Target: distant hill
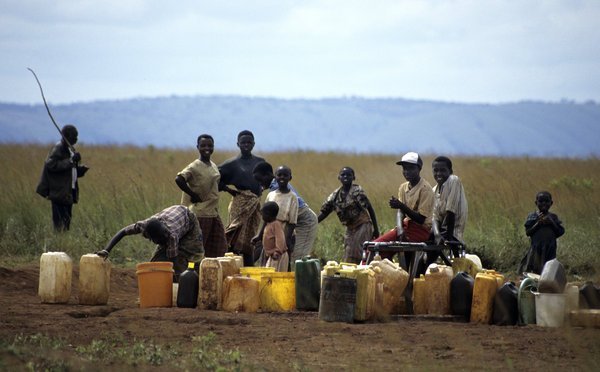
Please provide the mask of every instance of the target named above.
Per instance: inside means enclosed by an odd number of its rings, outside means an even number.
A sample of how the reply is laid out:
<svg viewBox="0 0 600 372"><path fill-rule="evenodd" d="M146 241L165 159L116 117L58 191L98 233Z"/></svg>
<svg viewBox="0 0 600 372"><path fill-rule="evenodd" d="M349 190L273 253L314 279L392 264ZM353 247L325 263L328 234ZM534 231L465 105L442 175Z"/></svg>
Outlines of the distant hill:
<svg viewBox="0 0 600 372"><path fill-rule="evenodd" d="M213 134L217 149L235 149L237 132L244 129L252 130L256 138L256 153L285 150L306 150L369 153L400 153L411 150L432 154L465 155L581 157L600 156L600 105L594 102L582 103L567 102L549 103L527 101L507 104L468 104L398 99L337 98L325 99L281 99L234 96L202 96L186 97L173 96L169 97L92 102L50 106L54 117L60 124L75 123L80 130L80 141L90 144L130 144L138 146L189 148L194 146L197 135L204 133ZM48 117L43 105L25 105L0 103L0 143L47 143L56 141L58 136Z"/></svg>

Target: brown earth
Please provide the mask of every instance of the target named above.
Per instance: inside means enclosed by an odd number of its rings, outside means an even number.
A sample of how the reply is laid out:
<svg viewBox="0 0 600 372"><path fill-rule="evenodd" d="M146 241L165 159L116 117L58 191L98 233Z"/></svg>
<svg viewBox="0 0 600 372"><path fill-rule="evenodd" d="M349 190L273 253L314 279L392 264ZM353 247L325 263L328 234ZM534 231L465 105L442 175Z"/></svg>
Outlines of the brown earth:
<svg viewBox="0 0 600 372"><path fill-rule="evenodd" d="M68 304L59 305L41 304L37 292L39 266L15 269L0 268L0 353L0 370L28 369L27 360L7 347L17 336L42 334L67 340L69 347L56 351L40 348L38 358L57 352L77 369L99 370L120 367L99 362L82 364L75 352L76 346L87 345L100 338L120 337L128 341L150 340L159 345L184 344L195 335L216 334L216 342L225 349L240 349L245 369L272 370L292 369L315 370L432 370L506 370L600 370L600 330L570 327L554 329L531 326L494 326L442 321L419 317L399 317L384 323L354 324L322 322L314 312L270 313L248 314L173 308L139 309L136 304L137 288L134 270L114 268L111 277L111 293L108 306L82 306L77 304L77 267L74 272L71 300ZM163 365L160 369L173 369L173 365Z"/></svg>

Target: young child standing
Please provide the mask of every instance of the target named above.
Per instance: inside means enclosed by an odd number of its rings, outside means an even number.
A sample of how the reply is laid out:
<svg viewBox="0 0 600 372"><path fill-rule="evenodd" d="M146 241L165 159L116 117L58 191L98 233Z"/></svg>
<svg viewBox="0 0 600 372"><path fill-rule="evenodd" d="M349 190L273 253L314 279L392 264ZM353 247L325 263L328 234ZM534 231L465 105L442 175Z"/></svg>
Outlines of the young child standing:
<svg viewBox="0 0 600 372"><path fill-rule="evenodd" d="M531 240L531 244L529 249L521 264L520 271L532 272L540 274L545 263L550 260L556 258L557 238L563 235L565 231L560 220L556 214L548 212L553 203L552 197L550 193L546 191L537 192L535 203L537 207L537 211L530 213L527 218L525 224L526 234Z"/></svg>
<svg viewBox="0 0 600 372"><path fill-rule="evenodd" d="M318 222L323 221L331 212L335 211L341 223L346 226L346 232L344 238L344 247L345 251L343 261L350 263L360 263L362 256L362 244L366 241L376 238L379 234L375 213L367 196L363 189L359 185L352 183L355 179L355 174L353 169L349 167L345 167L340 170L338 178L342 186L335 190L326 200L322 206L318 218Z"/></svg>
<svg viewBox="0 0 600 372"><path fill-rule="evenodd" d="M261 209L262 218L264 223L264 228L262 237L262 241L264 254L267 259L265 267L274 267L279 272L284 272L288 271L289 259L284 231L282 224L277 218L280 208L276 202L266 202Z"/></svg>
<svg viewBox="0 0 600 372"><path fill-rule="evenodd" d="M298 198L295 193L293 193L288 185L290 180L292 179L292 173L290 168L285 165L278 167L275 173L275 179L279 188L269 193L266 198L266 202L276 202L279 208L277 216L277 220L281 222L284 230L286 243L289 255L293 252L294 246L294 231L296 226L298 214Z"/></svg>

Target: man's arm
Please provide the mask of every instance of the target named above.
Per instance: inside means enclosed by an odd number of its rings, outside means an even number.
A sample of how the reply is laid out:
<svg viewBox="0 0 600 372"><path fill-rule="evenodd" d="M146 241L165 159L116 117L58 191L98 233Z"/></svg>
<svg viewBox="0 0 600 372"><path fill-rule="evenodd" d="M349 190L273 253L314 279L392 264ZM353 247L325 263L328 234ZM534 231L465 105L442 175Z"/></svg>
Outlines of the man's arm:
<svg viewBox="0 0 600 372"><path fill-rule="evenodd" d="M367 199L367 210L371 219L373 226L373 238L375 238L379 237L379 233L378 226L375 213L370 202Z"/></svg>
<svg viewBox="0 0 600 372"><path fill-rule="evenodd" d="M123 228L116 233L111 239L104 249L95 253L102 257L107 258L109 254L115 245L117 245L124 236L138 233L133 229L134 225L130 225Z"/></svg>
<svg viewBox="0 0 600 372"><path fill-rule="evenodd" d="M179 175L177 175L175 181L179 188L184 192L190 196L192 204L193 203L198 203L202 201L199 195L192 190L190 188L187 182L183 176Z"/></svg>
<svg viewBox="0 0 600 372"><path fill-rule="evenodd" d="M413 210L403 203L398 199L396 197L392 196L389 202L390 207L394 209L400 209L404 214L417 223L422 225L426 221L426 217L416 211Z"/></svg>

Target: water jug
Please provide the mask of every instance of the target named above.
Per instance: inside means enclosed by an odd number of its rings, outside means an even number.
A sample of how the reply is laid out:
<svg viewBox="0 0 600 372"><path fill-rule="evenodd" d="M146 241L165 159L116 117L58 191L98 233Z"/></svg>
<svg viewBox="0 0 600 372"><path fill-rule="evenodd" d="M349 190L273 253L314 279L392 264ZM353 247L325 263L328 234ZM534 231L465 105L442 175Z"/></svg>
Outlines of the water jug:
<svg viewBox="0 0 600 372"><path fill-rule="evenodd" d="M476 275L474 283L470 322L475 323L489 324L491 321L495 296L498 287L496 276L491 273L481 272Z"/></svg>
<svg viewBox="0 0 600 372"><path fill-rule="evenodd" d="M496 280L497 285L497 289L500 289L503 285L505 283L504 276L500 273L490 269L485 269L481 271L488 274L488 275L492 275Z"/></svg>
<svg viewBox="0 0 600 372"><path fill-rule="evenodd" d="M322 268L321 275L321 284L322 286L323 278L326 276L334 276L337 272L338 274L341 267L336 261L328 261L324 267Z"/></svg>
<svg viewBox="0 0 600 372"><path fill-rule="evenodd" d="M199 306L201 309L214 310L220 310L222 298L222 289L223 273L221 263L218 258L204 258L201 262L199 279L200 283L199 294Z"/></svg>
<svg viewBox="0 0 600 372"><path fill-rule="evenodd" d="M590 280L581 287L580 291L580 295L583 300L582 307L590 309L600 309L600 288L597 288Z"/></svg>
<svg viewBox="0 0 600 372"><path fill-rule="evenodd" d="M419 278L415 278L413 281L413 292L412 296L413 304L413 313L416 315L420 315L427 314L427 306L429 297L425 280L425 277L422 273Z"/></svg>
<svg viewBox="0 0 600 372"><path fill-rule="evenodd" d="M195 270L195 266L194 262L189 262L188 267L179 277L177 297L177 307L184 308L196 308L198 299L199 287L199 276Z"/></svg>
<svg viewBox="0 0 600 372"><path fill-rule="evenodd" d="M110 280L111 266L109 261L95 254L85 254L80 258L79 275L79 304L84 305L106 305L108 301L110 289Z"/></svg>
<svg viewBox="0 0 600 372"><path fill-rule="evenodd" d="M371 270L374 272L376 285L375 290L374 318L378 320L385 320L387 316L384 311L384 278L380 267L371 267Z"/></svg>
<svg viewBox="0 0 600 372"><path fill-rule="evenodd" d="M518 296L519 324L536 324L536 320L535 315L536 312L535 307L535 297L532 291L537 291L537 280L532 278L525 278L521 283L519 287Z"/></svg>
<svg viewBox="0 0 600 372"><path fill-rule="evenodd" d="M223 293L222 308L224 311L235 312L255 312L259 309L260 303L259 286L259 282L255 279L238 275L234 275L226 278L223 282Z"/></svg>
<svg viewBox="0 0 600 372"><path fill-rule="evenodd" d="M307 257L302 257L304 258L295 261L295 269L296 309L299 310L318 311L321 284L320 281L320 261L317 259L311 259Z"/></svg>
<svg viewBox="0 0 600 372"><path fill-rule="evenodd" d="M270 312L285 312L294 310L296 306L295 285L295 272L267 272L261 274L261 281L259 286L260 298L260 307L263 311Z"/></svg>
<svg viewBox="0 0 600 372"><path fill-rule="evenodd" d="M173 287L173 262L145 262L136 265L136 273L138 281L139 299L139 304L140 308L157 307L171 307L173 302L173 297L172 293Z"/></svg>
<svg viewBox="0 0 600 372"><path fill-rule="evenodd" d="M562 293L548 293L534 292L536 305L536 323L538 326L549 327L560 327L564 324L566 304L566 294Z"/></svg>
<svg viewBox="0 0 600 372"><path fill-rule="evenodd" d="M374 315L375 309L376 281L375 272L369 268L367 269L361 269L357 270L356 281L357 288L356 291L356 301L354 319L358 321L365 321L371 319Z"/></svg>
<svg viewBox="0 0 600 372"><path fill-rule="evenodd" d="M408 283L408 273L388 259L384 259L380 261L373 261L369 264L372 268L377 267L381 268L383 279L383 310L384 314L395 314L399 313L403 302L402 297L404 291Z"/></svg>
<svg viewBox="0 0 600 372"><path fill-rule="evenodd" d="M480 270L475 263L471 260L465 257L457 257L452 260L452 264L453 274L456 275L461 272L466 272L471 278L475 277Z"/></svg>
<svg viewBox="0 0 600 372"><path fill-rule="evenodd" d="M65 252L48 252L41 255L40 262L40 269L38 293L42 303L68 303L71 293L72 273L72 260Z"/></svg>
<svg viewBox="0 0 600 372"><path fill-rule="evenodd" d="M473 262L475 265L478 271L480 271L483 269L481 260L477 255L473 254L465 254L465 258Z"/></svg>
<svg viewBox="0 0 600 372"><path fill-rule="evenodd" d="M343 322L352 323L354 319L354 314L356 299L356 279L344 278L337 276L332 277L327 276L323 278L319 308L319 319L330 322Z"/></svg>
<svg viewBox="0 0 600 372"><path fill-rule="evenodd" d="M427 287L428 296L427 313L435 315L450 315L450 283L453 277L453 272L451 267L443 265L438 265L434 263L429 266L425 275L425 283Z"/></svg>
<svg viewBox="0 0 600 372"><path fill-rule="evenodd" d="M567 285L565 290L566 298L566 309L565 309L567 317L568 319L568 315L571 311L575 311L579 309L579 288L575 285L570 284L572 285Z"/></svg>
<svg viewBox="0 0 600 372"><path fill-rule="evenodd" d="M241 269L243 266L243 257L238 255L236 255L232 252L227 252L224 257L230 258L234 259L238 269Z"/></svg>
<svg viewBox="0 0 600 372"><path fill-rule="evenodd" d="M468 321L470 317L472 303L474 280L467 272L459 272L452 280L450 284L451 310L451 314L462 316Z"/></svg>
<svg viewBox="0 0 600 372"><path fill-rule="evenodd" d="M228 257L221 257L217 258L221 264L222 270L222 275L223 279L224 279L229 276L233 276L240 273L240 267L239 269L238 264L235 259L236 258Z"/></svg>
<svg viewBox="0 0 600 372"><path fill-rule="evenodd" d="M497 292L494 301L493 320L493 324L498 325L516 325L519 317L518 306L518 290L514 283L510 282L506 282Z"/></svg>
<svg viewBox="0 0 600 372"><path fill-rule="evenodd" d="M540 293L563 293L566 285L566 274L565 270L563 266L556 258L552 260L548 261L544 264L538 285L538 289Z"/></svg>
<svg viewBox="0 0 600 372"><path fill-rule="evenodd" d="M257 280L260 284L261 276L262 274L266 272L275 272L275 268L273 267L244 267L240 268L240 275L248 277Z"/></svg>
<svg viewBox="0 0 600 372"><path fill-rule="evenodd" d="M569 315L570 324L573 326L582 327L587 327L600 328L600 309L581 309L579 310L572 311Z"/></svg>

